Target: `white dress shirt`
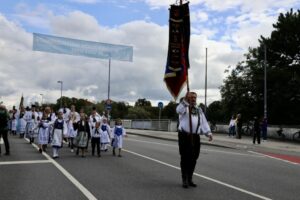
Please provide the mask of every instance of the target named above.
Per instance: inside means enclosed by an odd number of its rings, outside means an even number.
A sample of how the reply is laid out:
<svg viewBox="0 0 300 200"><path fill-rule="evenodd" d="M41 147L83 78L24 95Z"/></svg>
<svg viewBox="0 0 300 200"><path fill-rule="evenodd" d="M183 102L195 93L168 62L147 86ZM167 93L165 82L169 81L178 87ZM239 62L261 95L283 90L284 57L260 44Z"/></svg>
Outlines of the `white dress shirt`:
<svg viewBox="0 0 300 200"><path fill-rule="evenodd" d="M195 107L196 111L197 109L197 114L193 114L191 115L192 127L192 133L194 134L199 134L212 135L209 125L203 112L200 107ZM189 113L189 104L184 100L177 106L176 111L179 115L179 125L178 130L180 131L184 131L188 133L190 133ZM197 133L196 132L198 124L198 119L200 116L200 125L198 129Z"/></svg>

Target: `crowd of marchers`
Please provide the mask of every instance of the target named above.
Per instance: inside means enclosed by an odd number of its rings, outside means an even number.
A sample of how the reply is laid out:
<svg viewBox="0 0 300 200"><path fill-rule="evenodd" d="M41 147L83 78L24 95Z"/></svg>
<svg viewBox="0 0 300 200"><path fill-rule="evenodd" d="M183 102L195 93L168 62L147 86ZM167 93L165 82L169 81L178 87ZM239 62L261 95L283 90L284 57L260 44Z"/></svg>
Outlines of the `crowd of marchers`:
<svg viewBox="0 0 300 200"><path fill-rule="evenodd" d="M90 114L86 114L82 108L78 113L74 105L72 104L70 108L64 107L55 112L51 107L47 106L43 108L38 108L34 105L25 108L21 105L19 110L14 107L11 111L7 111L4 105L1 105L0 113L1 121L1 134L3 138L6 152L5 156L10 154L9 144L7 135L10 134L21 138L25 138L30 143L37 142L39 149L37 150L41 153L46 152L48 147L52 146L52 156L54 159L59 158L59 151L63 146L64 142L70 148L70 152L75 152L76 155L81 155L81 157L85 157L89 144L91 144L92 150L91 154L94 156L96 152L98 157L101 157L101 152L107 152L110 144L112 147L112 152L113 156L116 156L116 148L118 151L118 156L121 157L121 150L123 146L123 137L127 136L125 129L122 125L122 120L118 118L113 126L109 126L107 115L98 113L95 107Z"/></svg>

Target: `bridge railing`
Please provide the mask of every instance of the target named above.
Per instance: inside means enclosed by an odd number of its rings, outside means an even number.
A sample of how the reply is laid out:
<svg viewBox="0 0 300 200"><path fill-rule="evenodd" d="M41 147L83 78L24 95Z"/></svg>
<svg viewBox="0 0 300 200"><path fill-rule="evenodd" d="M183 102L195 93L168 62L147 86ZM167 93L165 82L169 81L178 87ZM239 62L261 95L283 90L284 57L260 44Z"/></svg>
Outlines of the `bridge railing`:
<svg viewBox="0 0 300 200"><path fill-rule="evenodd" d="M160 119L162 120L154 119L123 119L122 122L124 127L130 129L134 129L153 130L160 131L177 132L177 121L174 121L166 119ZM290 140L292 140L292 137L295 132L300 130L300 127L282 127L283 131L285 135L285 139ZM275 125L269 125L268 128L268 132L267 134L269 138L281 139L278 135L277 131L278 131L281 126ZM227 134L228 132L228 124L216 124L216 128L214 132L220 133L223 134ZM111 125L113 126L115 122L114 120L111 120Z"/></svg>
<svg viewBox="0 0 300 200"><path fill-rule="evenodd" d="M135 119L125 119L123 120L122 121L123 125L125 128L134 129L154 130L161 131L165 131L172 132L177 131L177 122L175 121L165 119L159 120L153 119L149 120ZM116 122L113 120L111 120L111 125L112 125Z"/></svg>

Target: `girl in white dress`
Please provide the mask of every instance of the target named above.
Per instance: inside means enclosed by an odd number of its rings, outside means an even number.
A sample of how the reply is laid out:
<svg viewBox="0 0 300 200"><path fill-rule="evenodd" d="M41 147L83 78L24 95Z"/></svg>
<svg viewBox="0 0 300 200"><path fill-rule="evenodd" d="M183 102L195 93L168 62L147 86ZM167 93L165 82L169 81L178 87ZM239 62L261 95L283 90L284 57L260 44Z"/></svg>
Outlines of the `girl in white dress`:
<svg viewBox="0 0 300 200"><path fill-rule="evenodd" d="M24 138L24 136L26 129L26 125L27 123L25 119L24 118L25 113L25 109L22 107L18 116L17 121L17 128L16 130L18 135L19 133L20 137L20 138Z"/></svg>
<svg viewBox="0 0 300 200"><path fill-rule="evenodd" d="M114 137L112 144L113 148L113 156L115 156L115 150L117 147L119 151L118 156L121 157L121 150L123 146L123 138L124 136L127 137L125 129L122 125L122 123L121 119L117 119L115 125L115 126L112 130L112 135L113 133Z"/></svg>
<svg viewBox="0 0 300 200"><path fill-rule="evenodd" d="M76 118L76 115L71 113L70 116L69 121L68 119L67 126L68 132L69 146L71 148L71 152L74 152L74 139L77 135L77 130L74 129L74 124L75 124L80 120L80 116L78 121Z"/></svg>
<svg viewBox="0 0 300 200"><path fill-rule="evenodd" d="M11 124L10 122L11 128L10 126L11 130L11 133L14 135L16 135L17 125L17 114L16 110L13 110L13 112L11 118Z"/></svg>
<svg viewBox="0 0 300 200"><path fill-rule="evenodd" d="M63 112L59 112L58 115L58 119L56 119L53 126L52 139L51 143L53 150L53 158L55 159L59 157L58 152L61 147L62 147L63 141L63 137L67 135L67 125L63 118Z"/></svg>
<svg viewBox="0 0 300 200"><path fill-rule="evenodd" d="M100 148L100 122L96 122L95 126L92 130L91 137L92 153L92 156L94 156L95 151L95 147L97 149L97 153L98 157L101 157Z"/></svg>
<svg viewBox="0 0 300 200"><path fill-rule="evenodd" d="M101 150L106 151L109 149L107 147L110 142L110 135L111 131L110 127L107 122L107 120L108 119L104 118L102 119L102 123L100 127L100 136L101 146Z"/></svg>
<svg viewBox="0 0 300 200"><path fill-rule="evenodd" d="M39 152L42 153L42 151L46 151L47 144L49 143L49 131L51 124L51 120L48 119L46 113L44 113L42 118L38 124L36 128L38 131L38 136Z"/></svg>

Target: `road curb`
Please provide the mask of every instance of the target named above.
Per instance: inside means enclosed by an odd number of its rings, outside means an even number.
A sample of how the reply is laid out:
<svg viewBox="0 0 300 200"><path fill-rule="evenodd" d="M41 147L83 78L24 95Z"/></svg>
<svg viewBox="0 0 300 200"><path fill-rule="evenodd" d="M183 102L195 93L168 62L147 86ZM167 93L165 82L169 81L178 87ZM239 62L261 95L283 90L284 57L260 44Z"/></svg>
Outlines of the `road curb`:
<svg viewBox="0 0 300 200"><path fill-rule="evenodd" d="M150 135L143 134L130 132L127 132L127 134L135 135L151 138L160 139L170 141L178 141L177 139L162 137ZM236 149L236 148L229 146L228 146L221 144L217 144L210 142L201 142L202 145L214 146L219 147L232 149Z"/></svg>

